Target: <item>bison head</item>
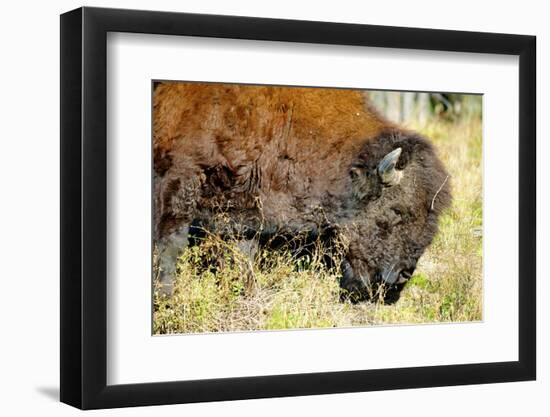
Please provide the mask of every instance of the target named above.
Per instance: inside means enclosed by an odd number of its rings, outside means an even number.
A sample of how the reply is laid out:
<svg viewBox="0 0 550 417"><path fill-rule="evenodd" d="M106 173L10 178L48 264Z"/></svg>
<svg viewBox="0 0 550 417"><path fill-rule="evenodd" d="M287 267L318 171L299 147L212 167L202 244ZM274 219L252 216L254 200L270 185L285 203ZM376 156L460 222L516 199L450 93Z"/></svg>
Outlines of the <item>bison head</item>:
<svg viewBox="0 0 550 417"><path fill-rule="evenodd" d="M450 192L447 174L429 142L415 134L399 131L386 132L367 144L350 169L352 197L350 221L345 224L345 233L349 242L349 248L342 266L341 286L343 290L343 296L355 301L370 299L380 299L388 303L395 302L408 279L412 276L418 260L437 232L438 215L450 204Z"/></svg>

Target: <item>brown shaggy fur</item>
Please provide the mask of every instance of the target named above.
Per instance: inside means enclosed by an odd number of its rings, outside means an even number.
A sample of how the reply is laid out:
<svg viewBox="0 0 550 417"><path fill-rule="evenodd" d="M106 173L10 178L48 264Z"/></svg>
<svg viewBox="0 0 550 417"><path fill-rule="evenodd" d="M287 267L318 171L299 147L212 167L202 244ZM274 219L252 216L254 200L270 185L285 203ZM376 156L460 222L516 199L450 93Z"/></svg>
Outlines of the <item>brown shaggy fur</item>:
<svg viewBox="0 0 550 417"><path fill-rule="evenodd" d="M237 234L248 240L259 234L293 235L304 232L319 235L330 229L350 244L343 267L342 286L356 295L371 292L373 283L387 280L388 274L407 278L437 231L437 216L451 201L447 174L428 141L413 133L405 131L384 119L365 102L363 93L355 90L163 82L154 90L154 221L156 238L161 252L174 254L173 243L186 244L190 225L196 224L225 233ZM400 184L391 187L383 186L375 171L381 159L399 146L403 149L397 167L404 174ZM232 220L221 225L212 223L215 213L224 212ZM392 287L399 290L398 285L392 282ZM174 270L165 266L165 272Z"/></svg>

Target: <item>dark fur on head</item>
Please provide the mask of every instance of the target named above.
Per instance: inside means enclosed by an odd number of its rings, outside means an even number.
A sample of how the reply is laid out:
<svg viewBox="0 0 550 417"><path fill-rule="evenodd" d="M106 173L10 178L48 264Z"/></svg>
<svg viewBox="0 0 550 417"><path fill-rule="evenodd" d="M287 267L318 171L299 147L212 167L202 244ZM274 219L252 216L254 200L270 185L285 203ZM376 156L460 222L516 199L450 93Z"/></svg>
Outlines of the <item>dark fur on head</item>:
<svg viewBox="0 0 550 417"><path fill-rule="evenodd" d="M356 187L360 184L361 190L354 190L354 196L364 196L360 201L355 200L355 210L359 207L363 214L352 216L353 220L345 225L350 240L349 251L343 267L342 287L346 289L351 299L356 301L378 295L384 296L386 302L396 301L405 281L412 275L418 260L437 232L437 220L442 210L449 206L451 199L449 177L428 141L415 133L396 130L389 130L380 134L377 138L366 145L353 166L352 181ZM398 185L384 187L376 173L377 165L383 157L396 148L402 149L396 168L402 172L402 178ZM357 171L361 172L362 178L357 178Z"/></svg>

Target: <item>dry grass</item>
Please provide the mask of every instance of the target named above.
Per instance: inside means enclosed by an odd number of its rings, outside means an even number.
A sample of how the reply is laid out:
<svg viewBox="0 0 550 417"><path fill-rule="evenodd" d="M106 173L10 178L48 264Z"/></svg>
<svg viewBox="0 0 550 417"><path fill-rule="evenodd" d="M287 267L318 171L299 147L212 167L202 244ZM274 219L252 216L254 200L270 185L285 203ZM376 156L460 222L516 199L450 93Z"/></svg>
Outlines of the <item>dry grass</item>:
<svg viewBox="0 0 550 417"><path fill-rule="evenodd" d="M338 269L327 268L320 260L323 248L319 247L310 258L295 259L288 251L262 251L253 263L239 251L235 242L223 241L216 236L209 236L202 246L186 248L179 260L174 293L168 298L155 291L153 328L155 334L238 331L301 328L338 327L439 322L477 321L482 319L482 176L481 169L482 145L480 117L474 114L455 121L432 121L424 126L410 126L432 140L449 172L453 190L453 204L440 219L440 231L420 261L417 270L405 288L399 301L392 306L373 303L352 304L339 301ZM215 260L210 264L205 264L205 259Z"/></svg>

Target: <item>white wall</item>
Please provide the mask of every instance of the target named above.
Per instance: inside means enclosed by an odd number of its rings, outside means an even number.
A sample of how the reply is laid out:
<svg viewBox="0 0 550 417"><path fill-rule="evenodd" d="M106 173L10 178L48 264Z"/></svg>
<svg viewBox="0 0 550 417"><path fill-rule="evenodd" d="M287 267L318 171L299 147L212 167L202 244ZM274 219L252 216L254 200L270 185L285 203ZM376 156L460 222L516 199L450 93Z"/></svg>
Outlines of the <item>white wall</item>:
<svg viewBox="0 0 550 417"><path fill-rule="evenodd" d="M0 235L3 289L0 298L0 315L2 334L0 346L0 409L3 415L26 415L35 412L60 416L77 414L76 410L57 402L59 330L58 320L59 226L59 167L59 13L81 6L80 2L64 0L53 4L46 2L7 2L3 3L0 28L2 87L0 91L0 176L2 195L0 206ZM426 1L356 2L340 0L323 3L288 0L269 2L238 0L205 0L190 2L162 0L152 1L88 1L86 5L316 20L531 34L538 35L538 61L539 213L550 212L550 192L545 185L550 177L550 165L542 166L542 155L550 152L550 145L541 139L550 133L550 122L541 118L545 108L540 97L550 94L550 83L540 75L549 71L550 34L544 2L527 0L507 4L464 0L460 2ZM547 354L550 340L550 326L546 323L550 309L543 297L550 289L545 277L544 258L550 248L550 220L539 215L538 378L536 382L292 398L102 411L93 415L182 415L286 415L329 415L350 413L417 416L516 415L545 415L550 409L547 398L550 387L550 367Z"/></svg>

